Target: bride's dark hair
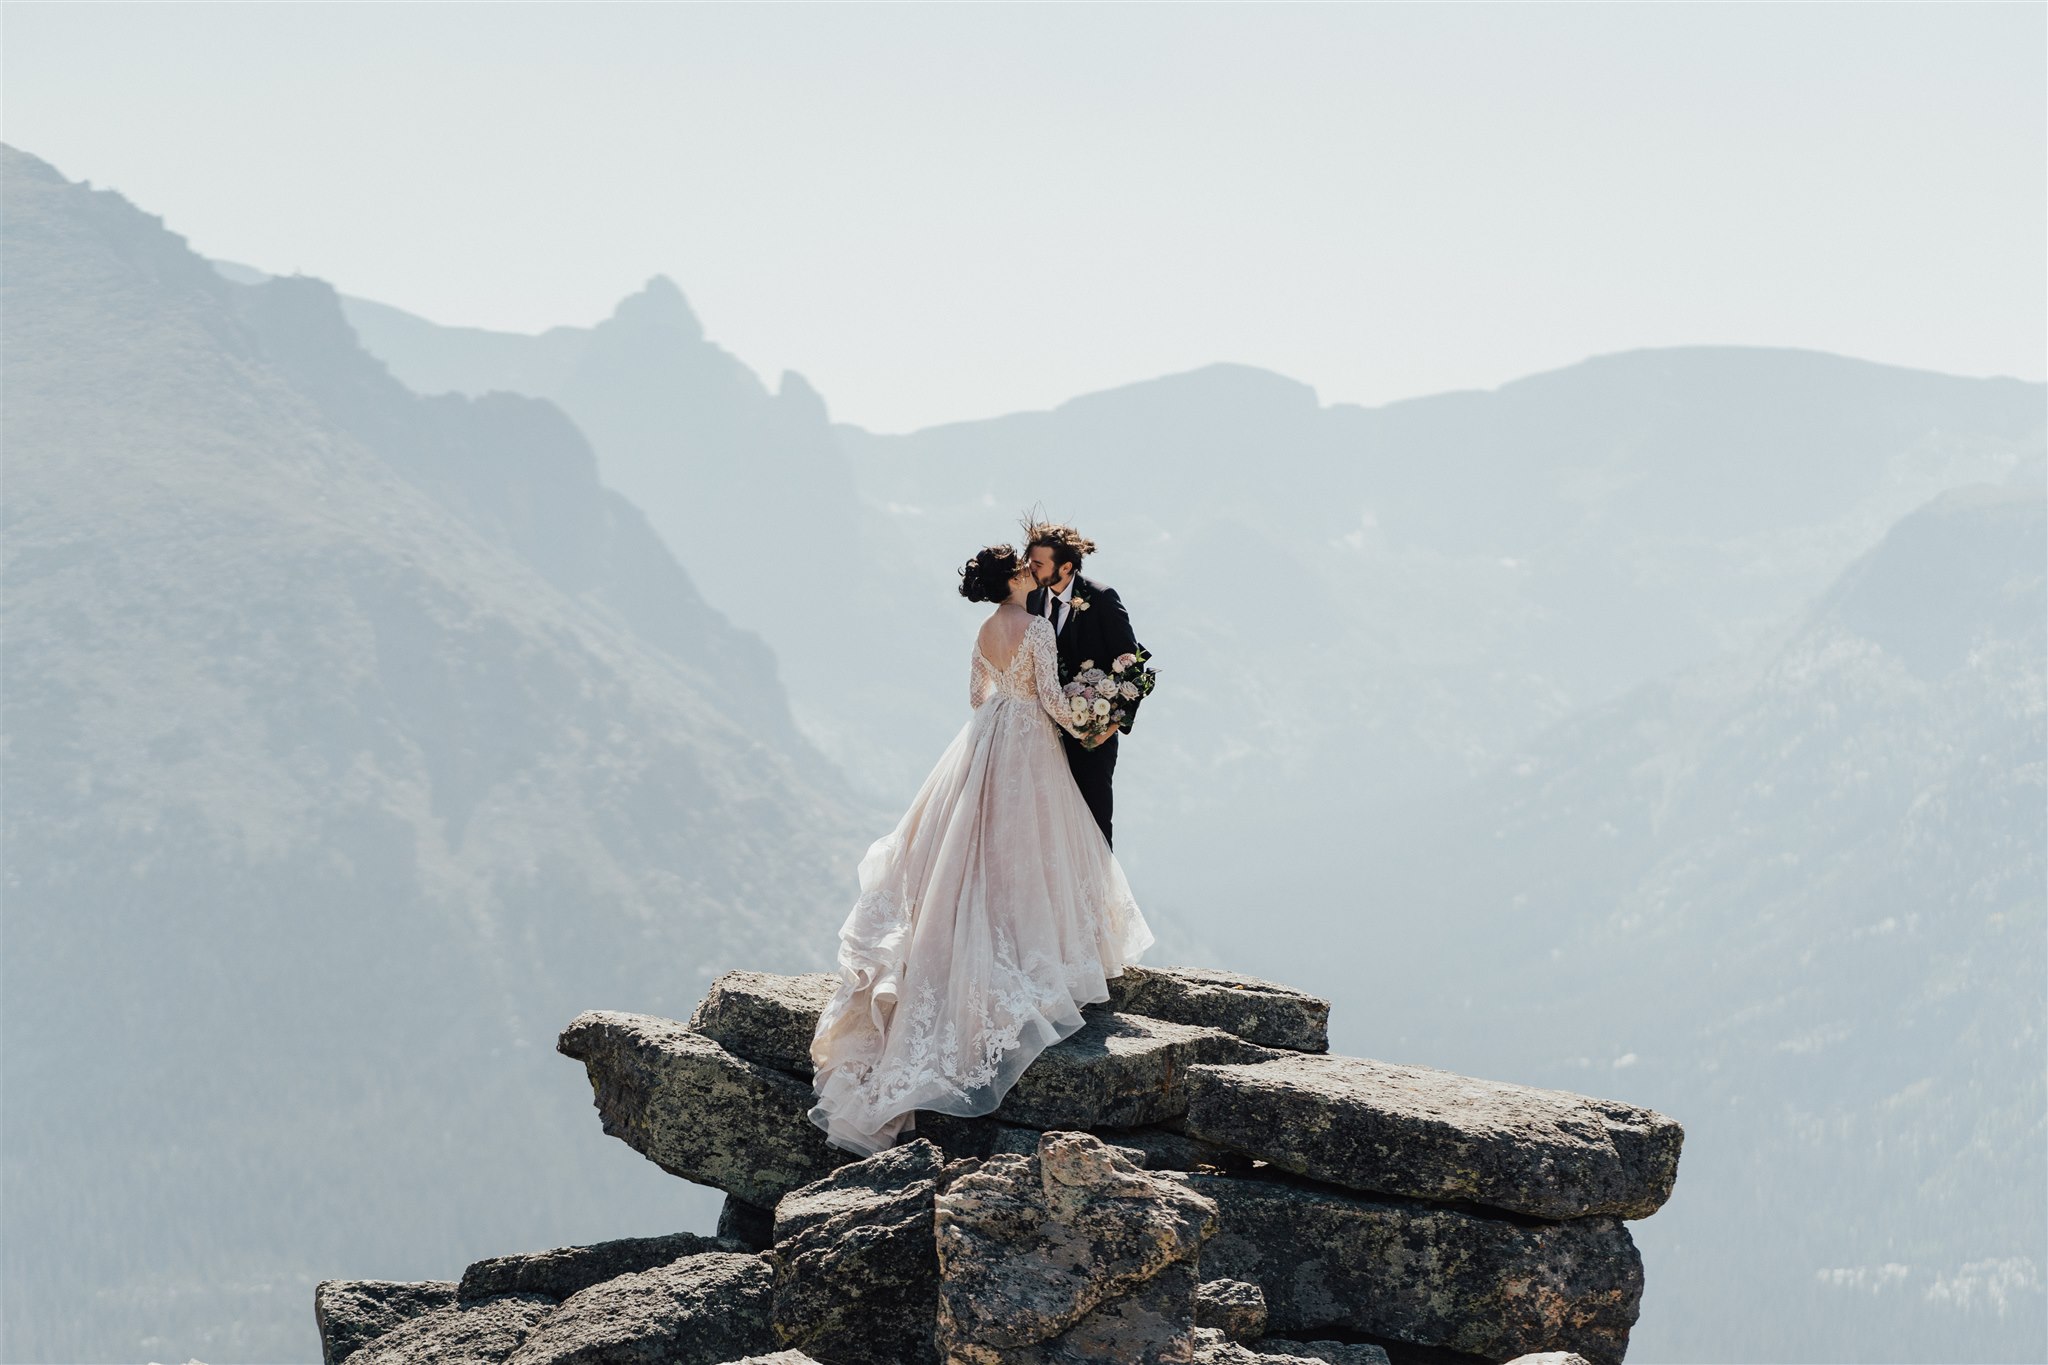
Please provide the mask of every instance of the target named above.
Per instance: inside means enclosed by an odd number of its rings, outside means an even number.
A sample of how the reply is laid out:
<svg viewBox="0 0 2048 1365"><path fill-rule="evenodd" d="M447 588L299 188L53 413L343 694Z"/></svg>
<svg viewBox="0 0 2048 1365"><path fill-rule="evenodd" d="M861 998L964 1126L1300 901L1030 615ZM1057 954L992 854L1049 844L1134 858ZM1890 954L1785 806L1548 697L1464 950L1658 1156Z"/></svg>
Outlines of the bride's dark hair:
<svg viewBox="0 0 2048 1365"><path fill-rule="evenodd" d="M1019 558L1014 548L1006 543L983 548L959 570L961 581L959 588L961 595L971 601L984 602L1002 602L1010 596L1009 582L1019 568Z"/></svg>

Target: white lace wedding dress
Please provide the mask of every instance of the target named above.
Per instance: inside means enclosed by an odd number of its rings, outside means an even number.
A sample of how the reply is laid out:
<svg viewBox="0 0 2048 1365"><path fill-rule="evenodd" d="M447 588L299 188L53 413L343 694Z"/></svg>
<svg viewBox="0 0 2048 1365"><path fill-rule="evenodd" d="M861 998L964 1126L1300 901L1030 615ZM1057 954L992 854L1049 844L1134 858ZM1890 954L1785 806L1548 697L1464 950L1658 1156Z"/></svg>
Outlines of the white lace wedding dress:
<svg viewBox="0 0 2048 1365"><path fill-rule="evenodd" d="M808 1113L833 1145L865 1156L889 1147L913 1127L915 1109L967 1116L989 1113L1039 1052L1082 1027L1081 1005L1108 999L1107 983L1155 942L1118 865L1069 772L1059 730L1070 718L1057 681L1055 638L1049 621L1033 616L1008 668L998 669L975 648L971 663L972 717L940 758L895 830L873 844L859 866L860 896L840 930L839 988L821 1015L811 1046L816 1104Z"/></svg>

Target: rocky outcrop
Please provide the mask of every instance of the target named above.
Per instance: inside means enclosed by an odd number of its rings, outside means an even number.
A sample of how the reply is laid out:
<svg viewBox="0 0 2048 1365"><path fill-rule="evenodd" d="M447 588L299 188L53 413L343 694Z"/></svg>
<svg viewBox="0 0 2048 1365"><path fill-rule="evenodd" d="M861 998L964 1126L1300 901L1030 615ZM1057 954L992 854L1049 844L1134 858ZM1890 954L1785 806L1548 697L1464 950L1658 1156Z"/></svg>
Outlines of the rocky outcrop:
<svg viewBox="0 0 2048 1365"><path fill-rule="evenodd" d="M414 1365L431 1360L436 1365L504 1365L556 1306L554 1299L521 1293L435 1309L408 1320L379 1335L345 1358L353 1365Z"/></svg>
<svg viewBox="0 0 2048 1365"><path fill-rule="evenodd" d="M975 1166L971 1160L948 1167L946 1155L930 1142L919 1139L844 1168L783 1198L775 1210L770 1260L774 1268L773 1327L778 1344L805 1349L825 1347L835 1365L932 1365L938 1358L933 1339L939 1268L933 1233L936 1197L943 1177Z"/></svg>
<svg viewBox="0 0 2048 1365"><path fill-rule="evenodd" d="M459 1298L468 1302L509 1293L538 1293L561 1301L584 1289L621 1275L653 1269L684 1257L712 1251L750 1251L736 1241L687 1233L666 1236L617 1240L593 1245L561 1248L538 1253L491 1258L469 1265L458 1284Z"/></svg>
<svg viewBox="0 0 2048 1365"><path fill-rule="evenodd" d="M1123 1154L1087 1134L1056 1132L1044 1134L1034 1155L995 1155L953 1184L936 1202L936 1239L941 1273L936 1336L945 1359L983 1365L1068 1360L1186 1361L1192 1353L1196 1283L1194 1268L1201 1245L1218 1228L1215 1204L1185 1187L1144 1171Z"/></svg>
<svg viewBox="0 0 2048 1365"><path fill-rule="evenodd" d="M578 1292L548 1314L508 1361L508 1365L718 1365L775 1347L768 1322L773 1272L758 1255L715 1252L686 1257L654 1269L615 1277Z"/></svg>
<svg viewBox="0 0 2048 1365"><path fill-rule="evenodd" d="M1162 1178L1181 1179L1220 1207L1223 1230L1204 1252L1204 1273L1258 1284L1264 1293L1270 1332L1292 1336L1333 1329L1448 1349L1503 1361L1532 1348L1568 1344L1601 1365L1621 1361L1644 1287L1640 1257L1621 1219L1606 1217L1554 1222L1507 1218L1413 1201L1363 1198L1263 1169L1249 1176L1162 1173Z"/></svg>
<svg viewBox="0 0 2048 1365"><path fill-rule="evenodd" d="M1329 1002L1282 985L1239 974L1207 969L1155 968L1132 965L1110 981L1109 1008L1117 1012L1219 1029L1265 1047L1313 1053L1327 1053Z"/></svg>
<svg viewBox="0 0 2048 1365"><path fill-rule="evenodd" d="M315 1287L315 1318L322 1344L323 1365L337 1365L366 1343L405 1322L435 1310L454 1306L458 1287L452 1282L329 1281Z"/></svg>
<svg viewBox="0 0 2048 1365"><path fill-rule="evenodd" d="M736 970L719 976L691 1016L687 1026L721 1044L736 1055L759 1064L808 1078L814 1073L809 1050L819 1017L836 989L837 977L826 972L786 976Z"/></svg>
<svg viewBox="0 0 2048 1365"><path fill-rule="evenodd" d="M524 1365L753 1361L766 1365L1408 1365L1555 1355L1592 1365L1620 1365L1640 1305L1644 1269L1624 1220L1651 1214L1671 1195L1683 1132L1666 1116L1609 1100L1327 1054L1327 1004L1280 985L1213 970L1129 968L1073 1036L1042 1052L992 1115L919 1114L895 1147L862 1161L828 1145L810 1120L809 1041L836 978L733 972L718 979L687 1023L597 1010L572 1021L558 1048L585 1065L603 1126L669 1172L728 1192L717 1234L643 1238L477 1262L457 1286L329 1282L315 1296L329 1365L468 1359Z"/></svg>
<svg viewBox="0 0 2048 1365"><path fill-rule="evenodd" d="M1462 1200L1554 1220L1604 1213L1640 1219L1654 1213L1669 1196L1675 1177L1682 1133L1677 1124L1653 1112L1573 1094L1475 1079L1437 1070L1348 1058L1281 1055L1250 1065L1197 1066L1189 1079L1188 1133L1296 1173L1356 1190L1443 1201Z"/></svg>
<svg viewBox="0 0 2048 1365"><path fill-rule="evenodd" d="M748 1061L684 1025L648 1016L594 1010L577 1017L559 1038L558 1050L585 1063L605 1132L624 1141L673 1175L720 1188L755 1206L770 1207L786 1192L827 1174L849 1155L829 1147L806 1115L812 1101L810 1086L794 1077Z"/></svg>

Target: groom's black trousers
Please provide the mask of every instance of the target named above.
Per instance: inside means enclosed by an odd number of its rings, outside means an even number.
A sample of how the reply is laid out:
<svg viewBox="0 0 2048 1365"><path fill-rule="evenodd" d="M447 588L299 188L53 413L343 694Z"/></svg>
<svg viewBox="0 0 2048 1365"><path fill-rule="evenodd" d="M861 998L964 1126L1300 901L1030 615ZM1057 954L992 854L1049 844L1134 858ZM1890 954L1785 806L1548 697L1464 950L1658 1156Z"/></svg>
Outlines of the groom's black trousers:
<svg viewBox="0 0 2048 1365"><path fill-rule="evenodd" d="M1115 736L1091 750L1070 736L1062 736L1069 765L1075 781L1106 841L1112 844L1112 814L1113 808L1112 779L1117 757L1119 737Z"/></svg>

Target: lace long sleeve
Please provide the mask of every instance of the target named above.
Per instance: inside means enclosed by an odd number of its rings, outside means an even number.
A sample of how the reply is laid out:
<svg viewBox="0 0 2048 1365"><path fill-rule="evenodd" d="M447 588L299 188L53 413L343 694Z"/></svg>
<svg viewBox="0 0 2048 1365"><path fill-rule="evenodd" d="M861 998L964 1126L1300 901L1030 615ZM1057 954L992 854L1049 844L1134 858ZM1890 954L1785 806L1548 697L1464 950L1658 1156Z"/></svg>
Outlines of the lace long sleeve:
<svg viewBox="0 0 2048 1365"><path fill-rule="evenodd" d="M1076 738L1083 738L1083 732L1075 726L1068 700L1059 686L1055 639L1050 623L1041 617L1034 619L1027 631L1023 647L1031 649L1037 699L1057 725Z"/></svg>
<svg viewBox="0 0 2048 1365"><path fill-rule="evenodd" d="M999 678L990 664L986 661L977 645L972 651L970 669L970 705L977 711L996 693Z"/></svg>

